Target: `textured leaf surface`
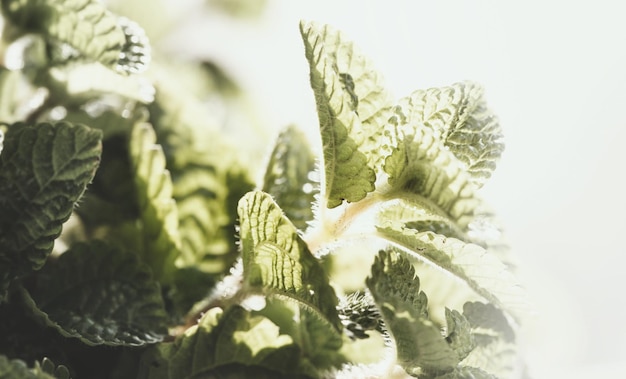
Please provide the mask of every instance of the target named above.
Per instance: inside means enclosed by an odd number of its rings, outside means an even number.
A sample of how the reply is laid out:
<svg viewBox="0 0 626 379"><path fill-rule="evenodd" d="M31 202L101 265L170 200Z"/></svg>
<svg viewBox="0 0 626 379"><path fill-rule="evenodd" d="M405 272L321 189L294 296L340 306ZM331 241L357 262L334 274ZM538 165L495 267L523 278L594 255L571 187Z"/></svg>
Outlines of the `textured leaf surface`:
<svg viewBox="0 0 626 379"><path fill-rule="evenodd" d="M405 195L405 196L388 201L382 204L378 211L377 216L379 220L392 220L403 223L409 228L422 232L430 231L439 234L464 240L468 239L464 232L443 212L437 207L427 200L419 196Z"/></svg>
<svg viewBox="0 0 626 379"><path fill-rule="evenodd" d="M517 317L528 309L525 292L502 262L496 257L477 245L465 243L455 238L450 238L430 232L420 232L406 227L403 223L389 220L379 220L377 228L380 235L419 260L426 261L462 280L478 294L508 312Z"/></svg>
<svg viewBox="0 0 626 379"><path fill-rule="evenodd" d="M459 357L446 341L437 327L428 317L426 295L420 291L420 284L412 265L400 252L393 250L387 250L379 253L372 267L371 276L367 278L366 283L381 310L386 326L391 333L396 343L398 363L404 367L407 372L415 374L422 372L433 373L440 373L451 371L460 361Z"/></svg>
<svg viewBox="0 0 626 379"><path fill-rule="evenodd" d="M30 0L2 0L3 15L12 23L26 29L42 33L56 42L66 43L87 58L124 72L136 72L144 69L150 58L150 48L144 32L138 25L124 18L120 18L108 11L101 2L94 0L54 0L50 1Z"/></svg>
<svg viewBox="0 0 626 379"><path fill-rule="evenodd" d="M450 346L458 355L461 360L465 358L475 347L475 343L471 331L471 326L468 320L462 314L457 311L446 308L445 311L445 315L447 326L447 335L446 339L450 345Z"/></svg>
<svg viewBox="0 0 626 379"><path fill-rule="evenodd" d="M445 147L429 128L420 128L406 133L399 132L399 138L398 145L385 160L384 169L388 176L388 180L393 192L406 192L424 197L430 201L450 218L458 224L463 230L472 219L474 209L478 203L475 197L475 187L459 161Z"/></svg>
<svg viewBox="0 0 626 379"><path fill-rule="evenodd" d="M230 268L238 256L233 230L235 229L237 203L240 198L253 187L246 170L235 154L237 150L224 140L224 134L220 132L206 108L184 88L179 87L164 75L159 75L156 81L156 101L149 106L150 121L154 126L158 140L164 151L174 187L173 196L177 203L181 240L181 255L177 264L184 266L194 266L208 273L222 274Z"/></svg>
<svg viewBox="0 0 626 379"><path fill-rule="evenodd" d="M204 315L197 325L192 327L172 343L162 343L143 357L142 371L138 378L164 379L209 378L211 371L222 366L234 364L245 364L249 366L261 366L283 374L292 374L297 372L298 357L300 352L290 336L282 333L277 325L264 316L255 315L236 305L224 311L220 308L213 308Z"/></svg>
<svg viewBox="0 0 626 379"><path fill-rule="evenodd" d="M265 174L262 190L271 195L292 223L300 230L305 230L309 222L313 220L313 214L312 207L316 196L319 191L318 184L312 178L315 173L315 158L309 146L303 133L294 127L290 127L279 135L269 161Z"/></svg>
<svg viewBox="0 0 626 379"><path fill-rule="evenodd" d="M0 378L5 379L55 379L55 377L39 370L35 370L29 369L25 362L16 359L14 360L9 360L5 355L0 355Z"/></svg>
<svg viewBox="0 0 626 379"><path fill-rule="evenodd" d="M464 168L470 173L472 182L480 186L490 177L504 148L500 126L494 114L488 110L483 95L483 89L475 83L467 82L460 82L447 87L418 90L400 101L400 107L407 118L407 122L413 125L423 125L433 130L438 137L453 154L464 164Z"/></svg>
<svg viewBox="0 0 626 379"><path fill-rule="evenodd" d="M238 212L240 221L240 233L245 280L253 286L260 286L292 297L316 308L336 327L341 328L336 310L337 300L334 290L330 287L327 276L320 264L313 256L295 228L268 194L260 191L255 191L247 194L240 200Z"/></svg>
<svg viewBox="0 0 626 379"><path fill-rule="evenodd" d="M93 177L99 162L101 151L101 133L85 126L62 123L54 125L46 123L31 126L18 123L11 126L6 136L0 160L0 279L6 288L8 280L41 268L52 249L55 240L61 233L62 225L69 217L75 204Z"/></svg>
<svg viewBox="0 0 626 379"><path fill-rule="evenodd" d="M143 261L150 265L156 278L164 282L170 282L175 268L175 262L179 254L180 246L180 236L178 230L178 217L176 203L173 198L173 189L169 172L166 168L166 161L161 146L156 144L156 135L150 124L144 123L139 123L134 126L131 136L130 147L130 156L140 215L142 233L140 252Z"/></svg>
<svg viewBox="0 0 626 379"><path fill-rule="evenodd" d="M341 204L343 200L354 202L361 200L370 192L374 190L374 183L376 179L376 166L381 157L380 148L388 104L388 96L381 86L380 79L369 63L341 33L327 26L302 22L300 28L305 48L305 54L310 67L310 80L316 101L323 147L324 171L324 195L327 208L333 208Z"/></svg>
<svg viewBox="0 0 626 379"><path fill-rule="evenodd" d="M115 247L97 241L89 244L78 244L66 252L53 264L49 264L42 269L35 284L24 291L27 303L44 323L56 329L65 336L78 338L88 345L139 346L160 342L167 333L165 325L167 320L159 285L152 278L149 268L139 263L134 254L122 251Z"/></svg>

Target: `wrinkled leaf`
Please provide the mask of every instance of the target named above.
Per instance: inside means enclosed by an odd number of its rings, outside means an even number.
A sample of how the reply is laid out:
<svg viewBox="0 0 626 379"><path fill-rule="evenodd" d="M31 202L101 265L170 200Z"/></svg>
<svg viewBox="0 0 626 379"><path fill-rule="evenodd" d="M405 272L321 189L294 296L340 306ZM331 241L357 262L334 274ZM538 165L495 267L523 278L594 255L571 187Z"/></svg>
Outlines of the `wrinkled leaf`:
<svg viewBox="0 0 626 379"><path fill-rule="evenodd" d="M380 236L395 244L411 256L421 261L425 261L447 272L452 276L462 280L479 295L518 318L528 310L525 291L518 283L502 262L479 246L430 232L420 232L407 228L403 223L386 220L388 221L379 221L377 228Z"/></svg>
<svg viewBox="0 0 626 379"><path fill-rule="evenodd" d="M118 17L107 10L101 2L94 0L58 0L50 1L28 0L2 0L2 11L7 20L17 26L27 30L42 33L55 42L65 43L87 58L122 72L138 72L144 70L150 58L150 47L143 31L137 24L129 20ZM71 57L73 53L69 53L67 57Z"/></svg>
<svg viewBox="0 0 626 379"><path fill-rule="evenodd" d="M474 82L462 82L446 87L414 91L409 97L400 100L400 106L407 118L407 122L413 125L423 125L432 129L450 151L463 163L465 168L470 174L472 182L480 186L490 177L504 148L500 126L494 114L488 110L483 95L483 88Z"/></svg>
<svg viewBox="0 0 626 379"><path fill-rule="evenodd" d="M140 254L143 261L150 265L155 276L159 281L170 282L175 268L174 264L179 254L181 244L180 240L177 209L176 203L173 198L173 190L169 172L166 168L166 162L161 146L156 143L156 136L150 124L144 123L139 123L134 126L131 136L130 149L131 162L141 221L141 233Z"/></svg>
<svg viewBox="0 0 626 379"><path fill-rule="evenodd" d="M300 350L291 337L281 332L279 326L262 315L253 315L240 306L235 305L224 311L220 308L213 308L204 314L197 325L190 328L172 343L163 343L154 348L143 357L139 378L164 379L180 379L209 377L211 371L222 366L237 364L245 364L249 366L260 366L284 374L297 374Z"/></svg>
<svg viewBox="0 0 626 379"><path fill-rule="evenodd" d="M313 220L312 206L319 191L318 184L312 178L315 168L315 158L303 133L294 127L290 127L279 135L269 161L264 177L262 190L271 195L292 223L300 230L305 230L309 222Z"/></svg>
<svg viewBox="0 0 626 379"><path fill-rule="evenodd" d="M130 346L142 346L160 342L167 333L166 324L167 319L158 283L152 279L151 273L148 267L139 263L135 255L98 241L87 244L77 244L65 253L55 262L45 266L37 276L37 281L23 291L27 304L44 323L56 329L64 336L77 338L89 345Z"/></svg>
<svg viewBox="0 0 626 379"><path fill-rule="evenodd" d="M376 174L375 170L381 154L379 150L383 134L383 126L386 119L381 109L388 106L388 97L381 85L377 74L371 68L369 63L341 33L325 25L301 22L300 28L305 48L305 54L310 67L310 82L315 96L322 140L324 169L323 194L327 208L338 207L343 201L354 202L361 200L374 189Z"/></svg>
<svg viewBox="0 0 626 379"><path fill-rule="evenodd" d="M54 125L46 123L30 126L20 123L12 124L5 138L4 149L0 158L0 264L0 289L8 287L8 281L42 267L53 247L54 241L61 233L62 225L69 217L75 204L83 193L87 185L92 179L99 163L101 151L101 133L81 125L73 125L63 122Z"/></svg>
<svg viewBox="0 0 626 379"><path fill-rule="evenodd" d="M451 152L447 150L430 129L426 128L421 128L414 131L399 135L399 141L397 146L385 160L384 169L388 176L388 182L391 187L390 192L395 193L407 193L417 195L427 199L444 212L463 230L472 219L474 209L479 202L475 197L475 185L471 183L467 174L460 163Z"/></svg>
<svg viewBox="0 0 626 379"><path fill-rule="evenodd" d="M372 267L371 276L367 278L366 283L381 311L386 326L390 332L396 344L398 362L409 374L428 373L443 373L451 370L458 364L460 360L457 354L448 344L438 328L428 317L426 295L420 291L420 283L410 262L400 252L393 250L387 250L379 253Z"/></svg>
<svg viewBox="0 0 626 379"><path fill-rule="evenodd" d="M475 347L475 343L471 331L471 327L469 321L462 314L457 311L446 308L445 310L445 314L447 326L447 335L446 339L450 345L450 346L458 355L461 360L465 358Z"/></svg>
<svg viewBox="0 0 626 379"><path fill-rule="evenodd" d="M328 277L319 263L313 256L293 225L283 214L270 195L260 191L247 193L240 201L238 211L240 222L240 235L245 279L250 285L263 287L292 297L316 308L336 327L341 328L336 311L337 298L328 281Z"/></svg>

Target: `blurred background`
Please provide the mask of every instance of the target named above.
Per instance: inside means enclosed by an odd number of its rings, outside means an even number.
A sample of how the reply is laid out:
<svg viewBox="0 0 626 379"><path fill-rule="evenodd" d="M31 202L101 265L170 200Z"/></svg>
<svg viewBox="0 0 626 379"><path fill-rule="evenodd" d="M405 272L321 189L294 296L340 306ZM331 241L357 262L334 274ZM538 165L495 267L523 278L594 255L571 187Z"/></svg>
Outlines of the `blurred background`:
<svg viewBox="0 0 626 379"><path fill-rule="evenodd" d="M507 148L495 174L481 192L501 215L511 244L520 261L520 276L534 302L535 316L525 325L524 348L533 378L555 378L626 377L626 301L623 293L626 283L622 273L626 246L626 169L626 27L624 7L615 1L531 1L517 2L487 1L294 1L290 0L244 1L212 0L213 5L223 11L211 11L204 0L162 1L169 10L161 20L181 24L161 37L165 52L204 58L216 62L241 85L256 116L261 136L269 143L279 129L294 123L310 134L313 143L319 143L314 101L308 82L308 70L298 29L299 19L322 21L344 31L373 60L398 98L416 89L446 85L466 79L483 83L489 104L500 117ZM231 8L237 17L222 10L238 3L247 4L245 8ZM141 8L136 20L143 25L141 17L154 17Z"/></svg>

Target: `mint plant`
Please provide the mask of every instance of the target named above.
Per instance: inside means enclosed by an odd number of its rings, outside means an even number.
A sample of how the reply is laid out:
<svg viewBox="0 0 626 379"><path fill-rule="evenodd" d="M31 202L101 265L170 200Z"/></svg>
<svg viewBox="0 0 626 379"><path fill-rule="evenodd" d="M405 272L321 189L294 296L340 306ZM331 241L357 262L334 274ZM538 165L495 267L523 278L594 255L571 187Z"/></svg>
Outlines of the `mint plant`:
<svg viewBox="0 0 626 379"><path fill-rule="evenodd" d="M243 151L226 138L202 105L201 98L209 92L220 95L217 72L205 63L167 61L137 24L91 0L51 1L3 0L5 57L18 53L22 68L1 68L0 77L0 253L0 378L310 378L415 377L437 379L521 377L525 372L517 350L517 331L527 306L524 292L511 273L515 269L494 215L478 194L504 148L499 123L487 106L480 86L467 82L415 92L395 102L372 63L342 33L326 25L302 21L300 28L318 113L322 148L318 155L295 126L281 132L269 154L263 178L255 185Z"/></svg>

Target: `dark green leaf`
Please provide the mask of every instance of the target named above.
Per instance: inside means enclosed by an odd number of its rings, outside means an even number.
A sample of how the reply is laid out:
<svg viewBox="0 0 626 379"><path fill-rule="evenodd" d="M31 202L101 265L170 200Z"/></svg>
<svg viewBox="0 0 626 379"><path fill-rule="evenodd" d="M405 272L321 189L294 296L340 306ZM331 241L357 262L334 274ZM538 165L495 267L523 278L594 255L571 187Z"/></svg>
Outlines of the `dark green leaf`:
<svg viewBox="0 0 626 379"><path fill-rule="evenodd" d="M315 168L315 158L309 146L303 133L294 127L290 127L279 135L265 173L262 190L271 195L294 225L301 230L305 230L309 222L313 220L313 214L312 207L316 196L319 191L318 184L312 178Z"/></svg>
<svg viewBox="0 0 626 379"><path fill-rule="evenodd" d="M55 240L61 233L62 225L69 217L76 203L93 177L100 160L101 148L101 133L81 125L73 125L63 122L55 125L46 123L30 126L18 123L11 126L6 136L5 146L0 157L0 264L0 279L6 289L7 281L41 268L52 249Z"/></svg>
<svg viewBox="0 0 626 379"><path fill-rule="evenodd" d="M35 283L23 291L27 304L44 323L54 328L65 336L78 338L88 345L106 345L141 346L161 341L167 332L165 327L166 315L158 283L152 279L149 268L139 263L135 255L97 241L87 244L78 244L66 252L55 262L44 267L39 274Z"/></svg>

